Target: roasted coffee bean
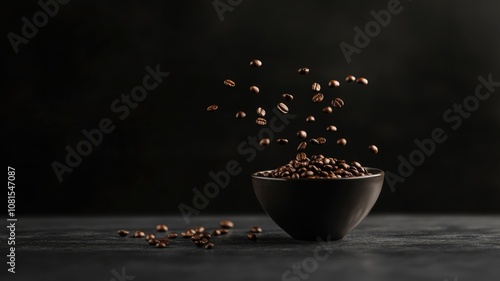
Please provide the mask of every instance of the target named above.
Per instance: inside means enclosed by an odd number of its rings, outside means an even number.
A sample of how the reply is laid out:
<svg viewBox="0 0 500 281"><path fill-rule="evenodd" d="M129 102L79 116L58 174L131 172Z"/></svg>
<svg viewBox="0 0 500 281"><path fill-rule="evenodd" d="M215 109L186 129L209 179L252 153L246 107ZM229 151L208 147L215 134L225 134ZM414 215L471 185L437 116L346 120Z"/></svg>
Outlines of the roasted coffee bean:
<svg viewBox="0 0 500 281"><path fill-rule="evenodd" d="M156 231L160 232L164 232L168 231L168 226L163 224L160 224L156 226Z"/></svg>
<svg viewBox="0 0 500 281"><path fill-rule="evenodd" d="M212 237L210 233L204 232L202 233L201 234L200 232L199 237L203 239L204 238L210 239Z"/></svg>
<svg viewBox="0 0 500 281"><path fill-rule="evenodd" d="M292 179L296 179L300 178L300 175L298 173L294 173L294 175L293 173L291 177Z"/></svg>
<svg viewBox="0 0 500 281"><path fill-rule="evenodd" d="M301 130L302 131L298 131L297 136L298 138L302 138L303 139L307 138L307 133L305 131Z"/></svg>
<svg viewBox="0 0 500 281"><path fill-rule="evenodd" d="M265 126L267 124L267 120L261 117L258 117L256 120L256 124L263 126Z"/></svg>
<svg viewBox="0 0 500 281"><path fill-rule="evenodd" d="M222 236L223 235L224 235L228 233L230 231L228 229L224 228L220 229L218 229Z"/></svg>
<svg viewBox="0 0 500 281"><path fill-rule="evenodd" d="M184 238L190 238L193 234L194 233L188 232L181 232L181 236Z"/></svg>
<svg viewBox="0 0 500 281"><path fill-rule="evenodd" d="M370 145L369 148L370 152L374 154L377 154L378 152L378 150L377 146L373 145Z"/></svg>
<svg viewBox="0 0 500 281"><path fill-rule="evenodd" d="M311 87L312 90L316 92L319 92L321 89L321 87L319 83L313 83Z"/></svg>
<svg viewBox="0 0 500 281"><path fill-rule="evenodd" d="M303 161L307 160L307 155L303 152L301 152L296 155L296 160L299 161Z"/></svg>
<svg viewBox="0 0 500 281"><path fill-rule="evenodd" d="M201 238L198 234L193 234L191 237L192 242L193 241L202 239Z"/></svg>
<svg viewBox="0 0 500 281"><path fill-rule="evenodd" d="M260 139L259 144L261 146L268 146L270 143L270 139L266 138L265 138L261 140Z"/></svg>
<svg viewBox="0 0 500 281"><path fill-rule="evenodd" d="M328 84L329 87L332 88L339 87L340 85L339 81L335 80L330 80Z"/></svg>
<svg viewBox="0 0 500 281"><path fill-rule="evenodd" d="M362 77L358 78L357 78L356 82L360 84L366 85L368 84L368 80L366 78Z"/></svg>
<svg viewBox="0 0 500 281"><path fill-rule="evenodd" d="M215 230L212 232L212 236L217 236L221 235L221 231L219 230Z"/></svg>
<svg viewBox="0 0 500 281"><path fill-rule="evenodd" d="M235 116L237 119L241 119L246 117L246 113L242 111L238 111Z"/></svg>
<svg viewBox="0 0 500 281"><path fill-rule="evenodd" d="M250 64L251 67L260 67L262 66L262 62L260 60L256 59L255 59L251 61Z"/></svg>
<svg viewBox="0 0 500 281"><path fill-rule="evenodd" d="M227 79L224 81L224 85L228 86L229 87L235 87L236 83L235 85L235 82L229 79Z"/></svg>
<svg viewBox="0 0 500 281"><path fill-rule="evenodd" d="M314 122L315 121L315 117L313 116L309 116L306 118L306 122Z"/></svg>
<svg viewBox="0 0 500 281"><path fill-rule="evenodd" d="M203 247L204 245L204 243L200 240L197 240L193 241L195 245L199 247Z"/></svg>
<svg viewBox="0 0 500 281"><path fill-rule="evenodd" d="M149 239L148 242L148 244L152 245L156 245L159 241L158 240L153 238L154 239Z"/></svg>
<svg viewBox="0 0 500 281"><path fill-rule="evenodd" d="M315 103L319 103L323 101L324 97L324 95L320 93L315 94L312 98L312 101Z"/></svg>
<svg viewBox="0 0 500 281"><path fill-rule="evenodd" d="M218 109L218 105L214 104L209 106L208 105L207 110L209 112L216 111Z"/></svg>
<svg viewBox="0 0 500 281"><path fill-rule="evenodd" d="M194 230L196 229L191 228L187 229L186 233L187 232L188 233L194 234L198 231Z"/></svg>
<svg viewBox="0 0 500 281"><path fill-rule="evenodd" d="M262 107L258 107L256 111L257 115L261 117L265 117L266 113L266 112Z"/></svg>
<svg viewBox="0 0 500 281"><path fill-rule="evenodd" d="M128 235L129 233L129 231L127 230L118 230L118 232L117 232L119 236L124 237Z"/></svg>
<svg viewBox="0 0 500 281"><path fill-rule="evenodd" d="M146 236L145 233L139 230L138 230L133 234L133 238L144 238Z"/></svg>
<svg viewBox="0 0 500 281"><path fill-rule="evenodd" d="M292 101L294 99L293 95L287 93L283 93L285 94L282 94L282 98L287 101Z"/></svg>
<svg viewBox="0 0 500 281"><path fill-rule="evenodd" d="M203 245L205 245L209 243L209 240L207 238L203 238L199 240L202 244Z"/></svg>
<svg viewBox="0 0 500 281"><path fill-rule="evenodd" d="M333 99L331 103L334 107L339 108L340 108L344 106L344 101L340 98L335 98L334 101Z"/></svg>
<svg viewBox="0 0 500 281"><path fill-rule="evenodd" d="M289 111L289 109L286 104L282 103L279 103L277 106L277 107L283 114L287 114Z"/></svg>
<svg viewBox="0 0 500 281"><path fill-rule="evenodd" d="M211 249L216 245L213 243L206 243L208 244L204 245L204 249Z"/></svg>
<svg viewBox="0 0 500 281"><path fill-rule="evenodd" d="M347 140L344 138L339 139L337 140L337 144L341 146L345 146L347 144Z"/></svg>
<svg viewBox="0 0 500 281"><path fill-rule="evenodd" d="M302 150L306 149L307 145L307 144L306 142L302 142L298 145L297 150Z"/></svg>
<svg viewBox="0 0 500 281"><path fill-rule="evenodd" d="M352 82L356 81L356 77L351 75L350 75L346 77L345 80L345 81L349 83Z"/></svg>
<svg viewBox="0 0 500 281"><path fill-rule="evenodd" d="M178 234L174 232L170 233L167 235L167 238L172 239L176 239L178 236Z"/></svg>
<svg viewBox="0 0 500 281"><path fill-rule="evenodd" d="M258 226L252 226L249 231L252 233L260 233L262 232L262 228Z"/></svg>
<svg viewBox="0 0 500 281"><path fill-rule="evenodd" d="M309 69L305 67L301 68L299 68L298 71L299 74L303 75L307 75L309 73Z"/></svg>
<svg viewBox="0 0 500 281"><path fill-rule="evenodd" d="M154 239L155 237L155 235L151 234L147 234L145 237L146 240Z"/></svg>
<svg viewBox="0 0 500 281"><path fill-rule="evenodd" d="M257 235L253 233L249 233L248 235L247 233L247 238L250 240L254 241L258 239L258 236Z"/></svg>
<svg viewBox="0 0 500 281"><path fill-rule="evenodd" d="M319 143L319 141L317 139L313 138L309 140L310 143L316 145L320 144Z"/></svg>
<svg viewBox="0 0 500 281"><path fill-rule="evenodd" d="M197 233L201 233L205 231L205 228L203 226L199 226L195 228L195 229Z"/></svg>
<svg viewBox="0 0 500 281"><path fill-rule="evenodd" d="M157 238L158 242L165 243L167 245L171 244L170 243L170 240L166 238L159 238L158 240Z"/></svg>
<svg viewBox="0 0 500 281"><path fill-rule="evenodd" d="M328 131L333 131L333 132L337 131L337 127L333 125L329 125L326 129Z"/></svg>
<svg viewBox="0 0 500 281"><path fill-rule="evenodd" d="M251 86L249 89L251 93L258 94L260 91L260 89L256 86Z"/></svg>
<svg viewBox="0 0 500 281"><path fill-rule="evenodd" d="M160 242L159 241L156 245L157 248L166 248L167 246L167 244Z"/></svg>
<svg viewBox="0 0 500 281"><path fill-rule="evenodd" d="M229 229L234 227L234 223L232 221L228 220L221 220L219 223L219 224L222 228Z"/></svg>
<svg viewBox="0 0 500 281"><path fill-rule="evenodd" d="M333 112L333 109L332 108L328 106L328 107L323 108L322 111L325 113L329 114Z"/></svg>
<svg viewBox="0 0 500 281"><path fill-rule="evenodd" d="M316 138L318 142L318 144L322 145L326 143L327 139L326 141L326 138L322 137L317 137L319 138Z"/></svg>
<svg viewBox="0 0 500 281"><path fill-rule="evenodd" d="M278 140L277 138L277 143L283 145L289 144L288 143L288 139L280 138Z"/></svg>

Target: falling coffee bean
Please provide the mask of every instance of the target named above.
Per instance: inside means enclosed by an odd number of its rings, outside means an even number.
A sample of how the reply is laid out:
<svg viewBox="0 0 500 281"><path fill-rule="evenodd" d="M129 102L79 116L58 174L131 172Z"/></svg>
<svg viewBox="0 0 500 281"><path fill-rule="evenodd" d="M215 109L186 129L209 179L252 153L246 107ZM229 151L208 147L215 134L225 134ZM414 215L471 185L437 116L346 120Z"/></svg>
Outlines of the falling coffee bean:
<svg viewBox="0 0 500 281"><path fill-rule="evenodd" d="M261 146L268 146L270 144L270 140L269 138L265 138L261 140L260 139L259 144Z"/></svg>
<svg viewBox="0 0 500 281"><path fill-rule="evenodd" d="M258 94L260 91L260 89L256 86L251 86L250 88L250 92L255 93L253 94Z"/></svg>
<svg viewBox="0 0 500 281"><path fill-rule="evenodd" d="M224 81L224 85L228 86L229 87L235 87L236 83L235 85L235 82L229 79L227 79Z"/></svg>
<svg viewBox="0 0 500 281"><path fill-rule="evenodd" d="M252 226L249 231L252 233L262 233L262 228L258 226Z"/></svg>
<svg viewBox="0 0 500 281"><path fill-rule="evenodd" d="M127 230L118 230L118 235L122 237L124 237L128 235L129 233L129 231Z"/></svg>
<svg viewBox="0 0 500 281"><path fill-rule="evenodd" d="M234 227L234 223L232 221L228 220L221 220L219 223L220 227L221 227L225 229L229 229Z"/></svg>
<svg viewBox="0 0 500 281"><path fill-rule="evenodd" d="M337 131L337 127L333 125L329 125L326 129L328 131Z"/></svg>
<svg viewBox="0 0 500 281"><path fill-rule="evenodd" d="M307 160L307 155L303 152L301 152L296 155L296 160L299 161L303 161Z"/></svg>
<svg viewBox="0 0 500 281"><path fill-rule="evenodd" d="M324 113L329 114L333 112L333 109L332 108L328 106L328 107L323 108L322 110Z"/></svg>
<svg viewBox="0 0 500 281"><path fill-rule="evenodd" d="M280 138L275 141L279 144L284 145L288 144L288 139Z"/></svg>
<svg viewBox="0 0 500 281"><path fill-rule="evenodd" d="M256 238L258 238L256 234L252 233L249 233L247 236L248 239L254 241L258 239Z"/></svg>
<svg viewBox="0 0 500 281"><path fill-rule="evenodd" d="M307 138L307 133L305 131L301 130L299 132L298 130L297 136L298 138L302 138L303 139Z"/></svg>
<svg viewBox="0 0 500 281"><path fill-rule="evenodd" d="M144 238L146 236L145 233L139 230L138 230L133 234L133 238Z"/></svg>
<svg viewBox="0 0 500 281"><path fill-rule="evenodd" d="M242 111L238 111L235 116L237 119L241 119L246 117L246 113Z"/></svg>
<svg viewBox="0 0 500 281"><path fill-rule="evenodd" d="M306 149L307 145L307 142L302 142L298 145L297 150L302 150Z"/></svg>
<svg viewBox="0 0 500 281"><path fill-rule="evenodd" d="M277 106L277 107L283 114L287 114L289 111L289 109L287 105L283 103L279 103Z"/></svg>
<svg viewBox="0 0 500 281"><path fill-rule="evenodd" d="M347 144L347 140L344 138L339 139L337 140L337 144L341 146L345 146Z"/></svg>
<svg viewBox="0 0 500 281"><path fill-rule="evenodd" d="M204 249L211 249L216 245L213 243L206 243L208 244L204 245Z"/></svg>
<svg viewBox="0 0 500 281"><path fill-rule="evenodd" d="M168 226L163 224L160 224L156 226L156 230L159 232L164 232L168 231Z"/></svg>
<svg viewBox="0 0 500 281"><path fill-rule="evenodd" d="M309 72L309 68L303 67L304 68L299 68L298 71L299 74L303 75L307 75Z"/></svg>
<svg viewBox="0 0 500 281"><path fill-rule="evenodd" d="M332 88L338 87L340 86L340 82L336 80L330 80L328 84L329 87Z"/></svg>
<svg viewBox="0 0 500 281"><path fill-rule="evenodd" d="M145 238L146 240L155 239L155 235L151 234L147 234Z"/></svg>
<svg viewBox="0 0 500 281"><path fill-rule="evenodd" d="M378 150L377 146L373 145L370 145L369 148L370 152L374 154L377 154L378 152Z"/></svg>
<svg viewBox="0 0 500 281"><path fill-rule="evenodd" d="M312 90L316 92L319 92L321 89L321 87L319 83L313 83L311 87Z"/></svg>
<svg viewBox="0 0 500 281"><path fill-rule="evenodd" d="M315 103L319 103L323 101L324 97L324 95L320 93L315 94L312 98L312 101Z"/></svg>
<svg viewBox="0 0 500 281"><path fill-rule="evenodd" d="M251 67L260 67L262 66L262 62L260 60L256 59L255 59L251 61L250 64Z"/></svg>
<svg viewBox="0 0 500 281"><path fill-rule="evenodd" d="M315 121L315 117L313 116L309 116L306 118L306 122L314 122Z"/></svg>
<svg viewBox="0 0 500 281"><path fill-rule="evenodd" d="M366 78L362 77L358 78L357 78L356 82L360 84L366 85L368 84L368 80Z"/></svg>
<svg viewBox="0 0 500 281"><path fill-rule="evenodd" d="M207 111L210 112L216 111L218 109L218 105L214 104L212 105L211 105L207 107Z"/></svg>
<svg viewBox="0 0 500 281"><path fill-rule="evenodd" d="M356 77L351 75L350 75L346 77L345 80L345 81L349 83L352 82L356 81Z"/></svg>
<svg viewBox="0 0 500 281"><path fill-rule="evenodd" d="M284 94L282 94L282 98L287 101L292 101L294 99L293 95L286 93Z"/></svg>
<svg viewBox="0 0 500 281"><path fill-rule="evenodd" d="M344 101L340 98L335 98L335 99L331 101L333 102L331 102L334 107L337 108L342 108L344 105Z"/></svg>
<svg viewBox="0 0 500 281"><path fill-rule="evenodd" d="M313 138L309 140L310 143L315 145L319 145L319 141L317 139Z"/></svg>
<svg viewBox="0 0 500 281"><path fill-rule="evenodd" d="M322 137L318 137L317 140L319 145L322 145L326 143L327 142L326 138Z"/></svg>
<svg viewBox="0 0 500 281"><path fill-rule="evenodd" d="M266 112L263 108L259 107L258 107L256 111L257 115L261 117L265 117L266 113Z"/></svg>
<svg viewBox="0 0 500 281"><path fill-rule="evenodd" d="M267 124L267 120L261 117L260 117L256 119L256 123L259 125L264 126Z"/></svg>
<svg viewBox="0 0 500 281"><path fill-rule="evenodd" d="M178 234L174 232L170 233L167 235L167 238L172 239L176 239L178 236Z"/></svg>

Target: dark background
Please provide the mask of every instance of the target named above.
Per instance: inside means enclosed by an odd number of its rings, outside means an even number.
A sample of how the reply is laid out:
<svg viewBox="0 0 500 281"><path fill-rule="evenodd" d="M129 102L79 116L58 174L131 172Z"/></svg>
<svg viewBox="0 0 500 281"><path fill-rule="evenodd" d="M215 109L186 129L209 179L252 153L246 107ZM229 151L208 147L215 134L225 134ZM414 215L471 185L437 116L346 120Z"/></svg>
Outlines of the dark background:
<svg viewBox="0 0 500 281"><path fill-rule="evenodd" d="M40 9L36 1L11 1L3 4L1 53L5 151L7 164L17 169L17 211L23 214L107 214L178 213L178 203L192 204L193 188L201 188L210 181L209 172L222 170L230 159L238 161L243 169L201 213L230 212L262 212L251 187L250 174L258 170L275 168L294 157L297 140L292 136L303 127L312 135L326 134L330 141L322 149L309 151L344 158L397 173L398 155L408 156L415 148L414 140L428 138L434 128L442 127L449 138L393 193L386 184L374 212L500 212L499 148L500 102L497 91L455 131L442 118L444 112L474 92L479 74L500 81L500 33L499 3L492 1L400 1L404 9L348 64L338 45L343 41L353 45L354 26L362 28L373 19L369 11L385 9L388 1L244 1L232 11L224 13L224 21L220 21L211 1L73 1L61 6L59 13L15 54L6 36L10 32L20 34L23 16L30 18ZM239 144L260 129L254 122L256 106L263 106L269 113L287 90L297 98L288 106L300 116L277 137L288 137L292 143L284 148L274 144L257 154L256 159L249 164L237 150ZM66 145L73 147L84 138L81 131L97 128L100 119L110 117L117 128L60 183L51 168L52 161L64 162ZM109 109L113 101L142 83L146 66L159 64L170 75L123 121ZM344 85L337 90L324 89L329 101L334 95L344 98L347 106L326 118L310 100L310 84L315 81L325 84L332 78L342 80L348 74L368 77L370 85ZM259 70L248 67L251 58L260 58L264 64ZM328 135L323 130L329 122L338 126L340 132ZM312 69L308 77L299 77L295 71L304 65ZM349 140L347 147L340 149L333 143L341 135ZM318 122L305 125L305 115L316 112ZM368 152L367 145L378 144L381 153L375 156ZM229 90L221 82L228 78L235 80L238 86ZM206 113L206 107L214 102L220 105L220 112ZM255 83L262 89L259 95L250 94L247 87ZM234 120L234 113L244 109L248 116L243 120Z"/></svg>

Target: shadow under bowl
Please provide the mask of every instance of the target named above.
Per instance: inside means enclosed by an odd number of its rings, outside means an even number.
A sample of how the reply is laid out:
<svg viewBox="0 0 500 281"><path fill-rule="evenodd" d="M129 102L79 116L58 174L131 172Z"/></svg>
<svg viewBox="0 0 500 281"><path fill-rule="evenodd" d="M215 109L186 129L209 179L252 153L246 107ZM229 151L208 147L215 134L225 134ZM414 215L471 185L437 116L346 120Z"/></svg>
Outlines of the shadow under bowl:
<svg viewBox="0 0 500 281"><path fill-rule="evenodd" d="M382 188L384 177L384 171L374 168L366 168L371 175L358 177L330 179L287 179L258 176L259 172L252 174L252 182L255 193L261 205L274 222L292 237L299 240L316 240L320 238L324 240L338 240L343 238L365 218L372 208L377 200Z"/></svg>

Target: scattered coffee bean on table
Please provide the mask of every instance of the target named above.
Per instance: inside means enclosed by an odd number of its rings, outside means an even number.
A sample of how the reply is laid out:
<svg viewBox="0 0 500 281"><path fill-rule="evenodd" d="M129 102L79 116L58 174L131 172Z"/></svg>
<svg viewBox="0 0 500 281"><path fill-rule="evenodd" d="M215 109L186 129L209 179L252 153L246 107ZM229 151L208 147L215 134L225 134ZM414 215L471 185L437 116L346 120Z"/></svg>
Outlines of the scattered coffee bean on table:
<svg viewBox="0 0 500 281"><path fill-rule="evenodd" d="M374 154L377 154L378 152L378 147L374 145L370 145L369 148L370 152Z"/></svg>
<svg viewBox="0 0 500 281"><path fill-rule="evenodd" d="M265 117L266 113L266 112L262 107L258 107L256 111L257 115L261 117Z"/></svg>
<svg viewBox="0 0 500 281"><path fill-rule="evenodd" d="M138 230L133 234L133 238L144 238L146 236L145 233L139 230Z"/></svg>
<svg viewBox="0 0 500 281"><path fill-rule="evenodd" d="M287 93L283 93L285 94L282 94L282 98L287 101L293 101L294 98L293 95Z"/></svg>
<svg viewBox="0 0 500 281"><path fill-rule="evenodd" d="M221 227L225 229L229 229L234 227L234 223L232 221L228 220L221 220L219 223L220 227Z"/></svg>
<svg viewBox="0 0 500 281"><path fill-rule="evenodd" d="M283 114L287 114L289 111L289 109L287 105L283 103L279 103L277 106L277 107Z"/></svg>
<svg viewBox="0 0 500 281"><path fill-rule="evenodd" d="M329 125L326 129L328 131L333 131L333 132L337 131L337 127L333 125Z"/></svg>
<svg viewBox="0 0 500 281"><path fill-rule="evenodd" d="M216 111L218 109L218 105L214 104L212 105L211 105L207 107L207 111L210 112Z"/></svg>
<svg viewBox="0 0 500 281"><path fill-rule="evenodd" d="M261 146L268 146L270 144L270 140L269 138L265 138L261 140L260 139L259 144Z"/></svg>
<svg viewBox="0 0 500 281"><path fill-rule="evenodd" d="M356 82L360 84L366 85L368 84L368 80L366 78L362 77L358 78L357 78Z"/></svg>
<svg viewBox="0 0 500 281"><path fill-rule="evenodd" d="M258 226L252 226L249 231L252 233L260 233L262 232L262 228Z"/></svg>
<svg viewBox="0 0 500 281"><path fill-rule="evenodd" d="M178 234L174 232L170 233L167 235L167 238L172 239L176 239L178 236Z"/></svg>
<svg viewBox="0 0 500 281"><path fill-rule="evenodd" d="M228 233L230 231L226 228L221 228L223 229L218 229L218 230L222 236L223 235L224 235Z"/></svg>
<svg viewBox="0 0 500 281"><path fill-rule="evenodd" d="M336 99L332 100L331 104L336 108L342 108L344 105L344 101L340 98L334 98Z"/></svg>
<svg viewBox="0 0 500 281"><path fill-rule="evenodd" d="M193 234L190 232L181 232L181 236L184 238L190 238Z"/></svg>
<svg viewBox="0 0 500 281"><path fill-rule="evenodd" d="M119 236L124 237L128 235L129 233L129 231L127 230L118 230L118 232L117 232Z"/></svg>
<svg viewBox="0 0 500 281"><path fill-rule="evenodd" d="M311 88L313 91L318 92L322 89L321 88L320 84L315 82L315 83L312 84Z"/></svg>
<svg viewBox="0 0 500 281"><path fill-rule="evenodd" d="M345 81L349 83L352 82L356 81L356 77L352 75L350 75L346 77L345 80Z"/></svg>
<svg viewBox="0 0 500 281"><path fill-rule="evenodd" d="M307 147L307 142L302 142L298 145L297 150L305 150Z"/></svg>
<svg viewBox="0 0 500 281"><path fill-rule="evenodd" d="M329 87L332 88L338 87L340 86L340 82L336 80L330 80L328 84Z"/></svg>
<svg viewBox="0 0 500 281"><path fill-rule="evenodd" d="M167 246L167 244L160 242L159 241L156 245L156 248L166 248Z"/></svg>
<svg viewBox="0 0 500 281"><path fill-rule="evenodd" d="M347 140L344 138L339 139L337 140L337 144L341 146L345 146L347 144Z"/></svg>
<svg viewBox="0 0 500 281"><path fill-rule="evenodd" d="M204 249L211 249L216 245L213 243L206 243L208 244L204 245Z"/></svg>
<svg viewBox="0 0 500 281"><path fill-rule="evenodd" d="M168 226L163 224L160 224L156 226L156 230L159 232L164 232L168 231Z"/></svg>
<svg viewBox="0 0 500 281"><path fill-rule="evenodd" d="M275 141L279 144L284 145L288 144L288 139L280 138Z"/></svg>
<svg viewBox="0 0 500 281"><path fill-rule="evenodd" d="M306 118L306 122L314 122L315 121L315 117L313 116L309 116Z"/></svg>
<svg viewBox="0 0 500 281"><path fill-rule="evenodd" d="M215 229L212 233L212 236L217 236L221 235L221 231L216 229L216 231Z"/></svg>
<svg viewBox="0 0 500 281"><path fill-rule="evenodd" d="M261 117L260 117L256 119L256 124L260 125L261 126L265 126L267 124L267 120Z"/></svg>
<svg viewBox="0 0 500 281"><path fill-rule="evenodd" d="M205 228L202 226L197 226L195 229L195 230L197 233L201 233L205 231Z"/></svg>
<svg viewBox="0 0 500 281"><path fill-rule="evenodd" d="M224 80L224 85L225 85L229 87L235 87L236 83L233 81L229 79L225 79L227 80Z"/></svg>
<svg viewBox="0 0 500 281"><path fill-rule="evenodd" d="M300 138L304 139L307 138L307 133L305 131L301 130L297 132L297 137Z"/></svg>
<svg viewBox="0 0 500 281"><path fill-rule="evenodd" d="M323 101L324 97L324 95L320 93L315 94L312 98L312 101L315 103L319 103Z"/></svg>
<svg viewBox="0 0 500 281"><path fill-rule="evenodd" d="M260 89L256 86L251 86L250 88L250 92L255 93L253 94L258 94L260 91Z"/></svg>
<svg viewBox="0 0 500 281"><path fill-rule="evenodd" d="M153 238L154 239L149 239L148 242L148 244L153 245L155 245L159 243L159 241L158 240Z"/></svg>
<svg viewBox="0 0 500 281"><path fill-rule="evenodd" d="M155 239L155 235L151 234L147 234L145 238L146 240Z"/></svg>
<svg viewBox="0 0 500 281"><path fill-rule="evenodd" d="M262 62L260 60L256 59L255 59L251 61L250 64L251 67L260 67L262 66Z"/></svg>
<svg viewBox="0 0 500 281"><path fill-rule="evenodd" d="M324 113L329 114L333 112L333 109L332 108L328 106L328 107L323 108L322 110Z"/></svg>
<svg viewBox="0 0 500 281"><path fill-rule="evenodd" d="M303 67L304 68L299 68L298 71L299 74L303 75L307 75L309 72L309 68Z"/></svg>
<svg viewBox="0 0 500 281"><path fill-rule="evenodd" d="M240 119L244 118L246 117L246 113L242 111L238 111L235 116L235 118Z"/></svg>
<svg viewBox="0 0 500 281"><path fill-rule="evenodd" d="M247 234L247 238L250 240L254 241L258 239L256 238L258 238L256 234L252 233L248 233L250 234Z"/></svg>

